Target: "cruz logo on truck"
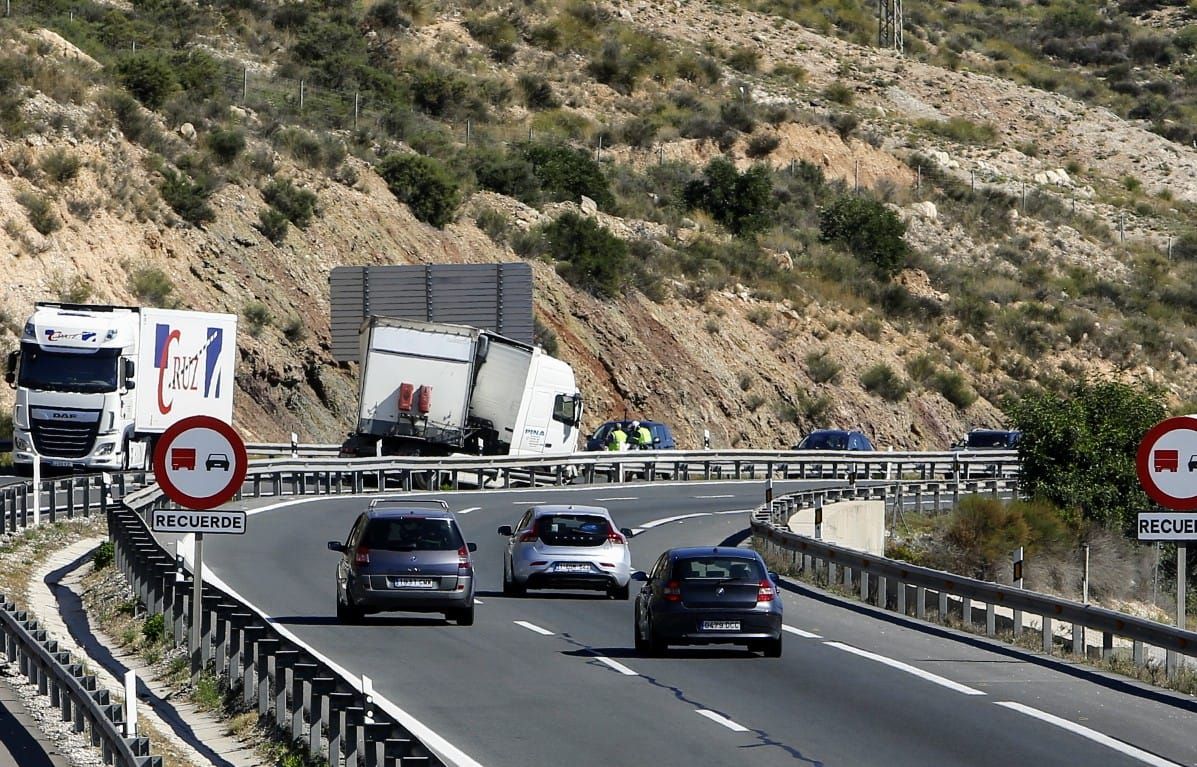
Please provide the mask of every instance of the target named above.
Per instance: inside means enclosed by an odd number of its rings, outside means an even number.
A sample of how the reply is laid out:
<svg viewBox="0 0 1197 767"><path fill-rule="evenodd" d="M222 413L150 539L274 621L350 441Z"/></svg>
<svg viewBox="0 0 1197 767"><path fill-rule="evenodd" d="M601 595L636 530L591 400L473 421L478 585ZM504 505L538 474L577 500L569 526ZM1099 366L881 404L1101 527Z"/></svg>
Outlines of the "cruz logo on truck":
<svg viewBox="0 0 1197 767"><path fill-rule="evenodd" d="M183 331L164 323L157 323L155 335L155 366L158 370L158 409L161 414L170 414L176 393L201 391L204 398L214 397L219 398L221 382L217 366L223 345L223 330L219 328L207 328L206 335L198 349L191 353L184 351L194 349L195 338L183 338Z"/></svg>
<svg viewBox="0 0 1197 767"><path fill-rule="evenodd" d="M52 329L45 329L45 334L46 340L50 342L55 342L69 340L76 340L86 342L94 342L97 338L97 333L92 331L87 331L65 332Z"/></svg>

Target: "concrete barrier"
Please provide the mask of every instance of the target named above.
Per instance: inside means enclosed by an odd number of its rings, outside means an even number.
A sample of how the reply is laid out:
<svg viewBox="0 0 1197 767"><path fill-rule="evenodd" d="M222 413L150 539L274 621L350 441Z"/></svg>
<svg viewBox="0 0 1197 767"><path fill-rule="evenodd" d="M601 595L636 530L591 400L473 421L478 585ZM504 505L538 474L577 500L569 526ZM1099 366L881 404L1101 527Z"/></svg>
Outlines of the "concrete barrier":
<svg viewBox="0 0 1197 767"><path fill-rule="evenodd" d="M843 547L863 551L878 556L884 556L885 514L885 500L851 500L826 504L822 508L822 521L821 540ZM815 508L797 510L789 520L789 529L796 534L811 538L815 538Z"/></svg>

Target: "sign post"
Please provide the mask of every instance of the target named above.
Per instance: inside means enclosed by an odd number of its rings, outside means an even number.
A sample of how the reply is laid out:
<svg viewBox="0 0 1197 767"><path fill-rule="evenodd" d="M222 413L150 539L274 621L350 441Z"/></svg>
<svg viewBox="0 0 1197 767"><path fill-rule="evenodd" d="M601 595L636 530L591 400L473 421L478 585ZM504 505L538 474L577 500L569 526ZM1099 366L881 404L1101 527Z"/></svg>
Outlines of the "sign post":
<svg viewBox="0 0 1197 767"><path fill-rule="evenodd" d="M229 501L239 492L248 468L246 448L239 435L228 423L209 416L195 416L182 419L169 427L158 441L154 456L155 477L164 494L184 510L151 509L150 527L156 532L194 535L193 585L190 607L189 645L193 678L202 670L202 620L203 542L205 533L222 534L244 534L246 525L245 511L216 511L212 509Z"/></svg>
<svg viewBox="0 0 1197 767"><path fill-rule="evenodd" d="M1013 573L1012 574L1013 586L1019 589L1023 589L1023 573L1024 547L1020 546L1011 552ZM1013 632L1015 636L1021 635L1023 627L1022 624L1022 611L1016 609L1013 613Z"/></svg>
<svg viewBox="0 0 1197 767"><path fill-rule="evenodd" d="M1197 416L1190 415L1166 419L1150 429L1140 443L1136 459L1137 472L1144 491L1163 508L1173 510L1169 513L1142 513L1138 515L1138 539L1142 541L1175 541L1177 549L1177 627L1186 628L1186 610L1187 542L1197 540L1197 511ZM1175 654L1169 651L1167 662L1169 677L1175 673L1177 665Z"/></svg>

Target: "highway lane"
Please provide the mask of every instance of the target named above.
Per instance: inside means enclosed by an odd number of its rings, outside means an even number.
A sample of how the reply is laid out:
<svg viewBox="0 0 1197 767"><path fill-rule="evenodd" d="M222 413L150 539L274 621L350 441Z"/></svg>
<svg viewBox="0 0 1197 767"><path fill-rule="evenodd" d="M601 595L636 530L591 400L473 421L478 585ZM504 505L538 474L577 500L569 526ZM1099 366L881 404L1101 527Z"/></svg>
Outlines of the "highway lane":
<svg viewBox="0 0 1197 767"><path fill-rule="evenodd" d="M381 617L362 627L339 626L333 617L333 554L323 549L324 540L341 539L364 502L361 498L319 499L252 516L246 537L209 540L205 557L216 575L286 628L346 669L371 675L377 690L488 767L559 762L586 766L629 762L680 765L727 763L776 764L974 764L1045 763L1144 764L1144 754L1128 754L1028 713L1038 711L1103 732L1179 763L1197 763L1194 712L1138 692L1127 683L1104 686L952 634L918 627L813 593L786 593L787 624L819 638L788 633L784 658L767 660L735 649L679 649L662 659L638 658L631 649L631 604L578 593L510 599L499 596L501 542L494 527L514 521L530 502L596 501L610 507L620 525L633 527L671 516L704 513L647 529L632 540L633 561L641 569L671 545L718 543L746 529L744 514L714 514L758 503L763 487L759 482L526 490L442 495L460 515L466 536L480 545L475 557L480 579L478 622L473 628L448 625L435 616ZM980 694L967 693L928 679L927 673ZM898 668L852 649L908 665Z"/></svg>

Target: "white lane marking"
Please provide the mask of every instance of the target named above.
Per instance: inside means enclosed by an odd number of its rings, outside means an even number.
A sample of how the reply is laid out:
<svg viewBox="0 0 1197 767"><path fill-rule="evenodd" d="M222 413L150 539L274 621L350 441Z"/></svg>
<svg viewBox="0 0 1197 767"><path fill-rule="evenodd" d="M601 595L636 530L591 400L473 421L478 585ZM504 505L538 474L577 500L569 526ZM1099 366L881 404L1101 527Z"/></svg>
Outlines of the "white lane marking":
<svg viewBox="0 0 1197 767"><path fill-rule="evenodd" d="M691 497L698 499L723 499L736 497L731 494L718 494L716 495L696 495Z"/></svg>
<svg viewBox="0 0 1197 767"><path fill-rule="evenodd" d="M485 603L481 600L476 598L474 598L474 604L477 605L481 605Z"/></svg>
<svg viewBox="0 0 1197 767"><path fill-rule="evenodd" d="M997 700L996 705L1019 712L1077 734L1144 763L1158 767L1180 767L1177 763L1125 743L1107 735L1084 726L1037 709L1015 702Z"/></svg>
<svg viewBox="0 0 1197 767"><path fill-rule="evenodd" d="M513 501L511 505L542 505L547 503L546 501L538 499L532 500L523 500Z"/></svg>
<svg viewBox="0 0 1197 767"><path fill-rule="evenodd" d="M783 631L797 635L801 637L813 639L819 639L823 638L819 635L790 626L782 624Z"/></svg>
<svg viewBox="0 0 1197 767"><path fill-rule="evenodd" d="M749 732L748 728L741 725L713 711L704 709L698 709L696 713L717 723L735 732Z"/></svg>
<svg viewBox="0 0 1197 767"><path fill-rule="evenodd" d="M848 645L833 641L829 641L824 644L883 664L919 677L939 685L967 695L985 695L986 693L908 664Z"/></svg>
<svg viewBox="0 0 1197 767"><path fill-rule="evenodd" d="M546 636L551 636L555 633L529 622L517 620L518 621L513 621L513 623L536 633Z"/></svg>
<svg viewBox="0 0 1197 767"><path fill-rule="evenodd" d="M597 497L593 500L598 501L625 501L638 500L638 497Z"/></svg>
<svg viewBox="0 0 1197 767"><path fill-rule="evenodd" d="M474 507L469 507L458 511L457 514L464 515L468 514L474 511L480 510L481 507L476 506Z"/></svg>
<svg viewBox="0 0 1197 767"><path fill-rule="evenodd" d="M715 515L731 515L744 514L748 513L752 511L751 509L737 509L725 511L714 512Z"/></svg>
<svg viewBox="0 0 1197 767"><path fill-rule="evenodd" d="M592 651L591 657L597 660L607 666L624 675L633 676L638 676L638 673L626 666L610 658L601 655Z"/></svg>
<svg viewBox="0 0 1197 767"><path fill-rule="evenodd" d="M483 767L480 763L469 756L415 717L375 691L374 697L380 707L438 757L452 767ZM274 630L296 645L305 649L315 658L326 665L358 691L362 689L361 675L352 673L303 641L296 635L231 588L205 566L204 579L245 605L273 626ZM272 507L292 505L292 501ZM310 500L329 500L324 498Z"/></svg>
<svg viewBox="0 0 1197 767"><path fill-rule="evenodd" d="M710 516L713 512L700 512L674 516L659 519L646 522L640 525L640 529L645 530L651 529L662 525L693 518Z"/></svg>

